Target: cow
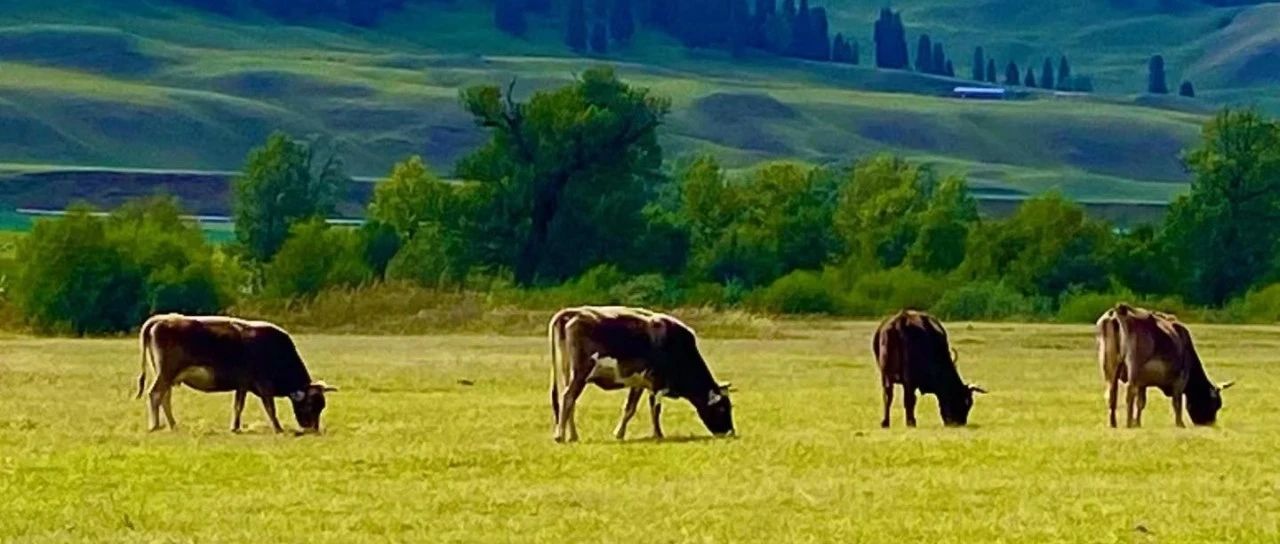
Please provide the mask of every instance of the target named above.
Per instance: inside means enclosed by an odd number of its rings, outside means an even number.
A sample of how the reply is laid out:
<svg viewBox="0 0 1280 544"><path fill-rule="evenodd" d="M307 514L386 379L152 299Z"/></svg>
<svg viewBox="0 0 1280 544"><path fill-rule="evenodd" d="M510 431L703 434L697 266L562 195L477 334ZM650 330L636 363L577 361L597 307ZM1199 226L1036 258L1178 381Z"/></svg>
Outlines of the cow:
<svg viewBox="0 0 1280 544"><path fill-rule="evenodd" d="M640 308L616 306L585 306L563 309L552 317L548 325L551 361L551 404L555 421L553 437L558 442L579 440L575 420L576 405L586 386L591 383L605 390L629 389L621 419L614 432L615 439L623 440L628 422L634 415L641 396L648 389L654 438L663 438L660 420L662 397L687 399L694 407L702 422L714 436L735 435L729 384L717 384L698 349L696 335L692 328L671 316Z"/></svg>
<svg viewBox="0 0 1280 544"><path fill-rule="evenodd" d="M942 422L947 426L965 426L973 404L973 393L987 393L982 387L966 384L961 378L956 367L957 355L950 347L944 327L937 319L926 313L912 310L903 310L881 322L873 337L872 350L879 368L883 390L884 409L881 428L889 428L894 384L901 384L903 388L903 401L907 426L916 427L915 409L917 392L937 395Z"/></svg>
<svg viewBox="0 0 1280 544"><path fill-rule="evenodd" d="M247 393L251 392L260 398L275 432L283 432L275 411L275 397L287 396L292 403L296 420L303 433L320 431L320 415L326 406L325 393L337 390L321 381L313 381L289 334L272 323L219 316L187 316L173 313L153 316L142 325L139 335L142 366L136 398L142 398L145 389L149 396L149 430L154 431L161 429L160 412L162 407L169 427L176 430L177 425L170 406L173 386L184 385L203 392L234 392L232 432L241 431L241 417ZM150 387L146 387L148 371L153 375Z"/></svg>
<svg viewBox="0 0 1280 544"><path fill-rule="evenodd" d="M1146 388L1154 386L1171 398L1176 426L1184 427L1183 406L1194 425L1213 425L1222 406L1222 391L1232 386L1233 382L1216 385L1208 378L1187 327L1173 315L1136 308L1121 302L1100 316L1096 323L1099 364L1106 387L1110 427L1117 427L1116 411L1119 383L1126 382L1126 423L1128 427L1141 427L1141 413L1146 407Z"/></svg>

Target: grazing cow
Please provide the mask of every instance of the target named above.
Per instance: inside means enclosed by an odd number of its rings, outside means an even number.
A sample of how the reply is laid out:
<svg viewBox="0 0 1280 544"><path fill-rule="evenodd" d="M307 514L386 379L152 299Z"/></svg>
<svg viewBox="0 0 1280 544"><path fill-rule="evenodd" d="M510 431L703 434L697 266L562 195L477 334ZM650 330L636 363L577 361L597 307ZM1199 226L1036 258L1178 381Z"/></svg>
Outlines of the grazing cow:
<svg viewBox="0 0 1280 544"><path fill-rule="evenodd" d="M661 397L685 398L693 405L705 426L716 436L731 435L735 432L728 384L717 384L698 350L695 333L690 327L671 316L637 308L607 306L569 308L557 312L549 322L548 331L552 363L551 384L551 403L555 420L554 438L557 442L578 440L574 415L577 402L588 382L606 390L630 389L622 416L614 434L619 441L624 438L627 424L633 416L644 390L648 390L654 437L663 437L660 423Z"/></svg>
<svg viewBox="0 0 1280 544"><path fill-rule="evenodd" d="M884 411L881 427L889 427L894 384L901 384L903 389L906 424L911 427L916 426L915 409L917 392L937 395L942 420L946 426L964 426L973 405L973 393L987 393L983 389L963 382L956 367L956 354L949 347L946 330L937 319L923 312L903 310L881 323L874 335L872 347L880 372L883 389Z"/></svg>
<svg viewBox="0 0 1280 544"><path fill-rule="evenodd" d="M173 387L182 384L203 392L234 392L232 431L239 432L246 394L251 391L261 399L266 413L275 431L284 432L275 413L275 397L287 396L292 402L296 420L304 432L319 432L320 416L326 404L324 393L337 390L321 382L312 380L290 336L282 329L271 323L218 316L187 316L176 314L164 314L150 317L141 328L142 371L138 379L137 399L143 396L149 368L154 376L149 390L149 425L153 432L161 427L159 412L162 407L170 429L177 429L170 401Z"/></svg>
<svg viewBox="0 0 1280 544"><path fill-rule="evenodd" d="M1126 422L1129 427L1141 427L1141 414L1146 405L1146 388L1155 386L1171 398L1177 427L1184 427L1183 405L1194 425L1213 425L1222 404L1221 391L1231 386L1231 381L1217 387L1209 379L1193 343L1188 329L1172 315L1132 307L1122 303L1104 313L1096 322L1099 363L1106 383L1110 427L1117 427L1116 408L1119 382L1126 382Z"/></svg>

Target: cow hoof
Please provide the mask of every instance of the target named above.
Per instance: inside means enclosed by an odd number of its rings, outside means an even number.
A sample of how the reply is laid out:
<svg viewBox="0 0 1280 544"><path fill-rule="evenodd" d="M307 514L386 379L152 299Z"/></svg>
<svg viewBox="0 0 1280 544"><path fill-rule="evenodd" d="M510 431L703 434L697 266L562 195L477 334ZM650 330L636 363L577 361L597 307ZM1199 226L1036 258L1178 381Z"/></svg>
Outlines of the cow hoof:
<svg viewBox="0 0 1280 544"><path fill-rule="evenodd" d="M880 423L881 428L886 428L884 429L890 428L890 421L886 420L885 420Z"/></svg>

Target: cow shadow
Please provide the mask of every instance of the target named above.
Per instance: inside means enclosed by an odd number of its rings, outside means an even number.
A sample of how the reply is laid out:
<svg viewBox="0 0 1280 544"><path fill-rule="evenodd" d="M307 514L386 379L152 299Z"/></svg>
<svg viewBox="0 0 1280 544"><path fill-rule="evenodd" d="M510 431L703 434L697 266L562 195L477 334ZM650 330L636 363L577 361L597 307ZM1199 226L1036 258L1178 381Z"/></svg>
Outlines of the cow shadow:
<svg viewBox="0 0 1280 544"><path fill-rule="evenodd" d="M597 445L610 446L627 446L650 445L673 444L696 443L723 441L734 441L737 437L729 438L700 435L678 435L663 438L649 437L620 440L611 440L607 442L594 443Z"/></svg>

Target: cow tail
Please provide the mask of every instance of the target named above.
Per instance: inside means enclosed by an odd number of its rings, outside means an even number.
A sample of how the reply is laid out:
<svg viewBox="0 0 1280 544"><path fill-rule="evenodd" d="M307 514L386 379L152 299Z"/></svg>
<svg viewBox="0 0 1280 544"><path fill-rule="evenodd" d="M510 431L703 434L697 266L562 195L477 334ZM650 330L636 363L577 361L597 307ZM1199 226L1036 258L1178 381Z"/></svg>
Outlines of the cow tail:
<svg viewBox="0 0 1280 544"><path fill-rule="evenodd" d="M557 312L549 322L547 334L549 342L549 348L551 372L551 378L550 397L554 415L557 421L559 420L560 409L559 394L561 377L560 376L560 366L557 354L557 350L559 342L560 330L559 322L562 316L561 312Z"/></svg>
<svg viewBox="0 0 1280 544"><path fill-rule="evenodd" d="M149 338L149 332L153 323L152 319L148 319L142 326L139 333L140 354L141 366L140 373L138 379L138 387L135 399L141 399L145 390L146 378L148 366Z"/></svg>

